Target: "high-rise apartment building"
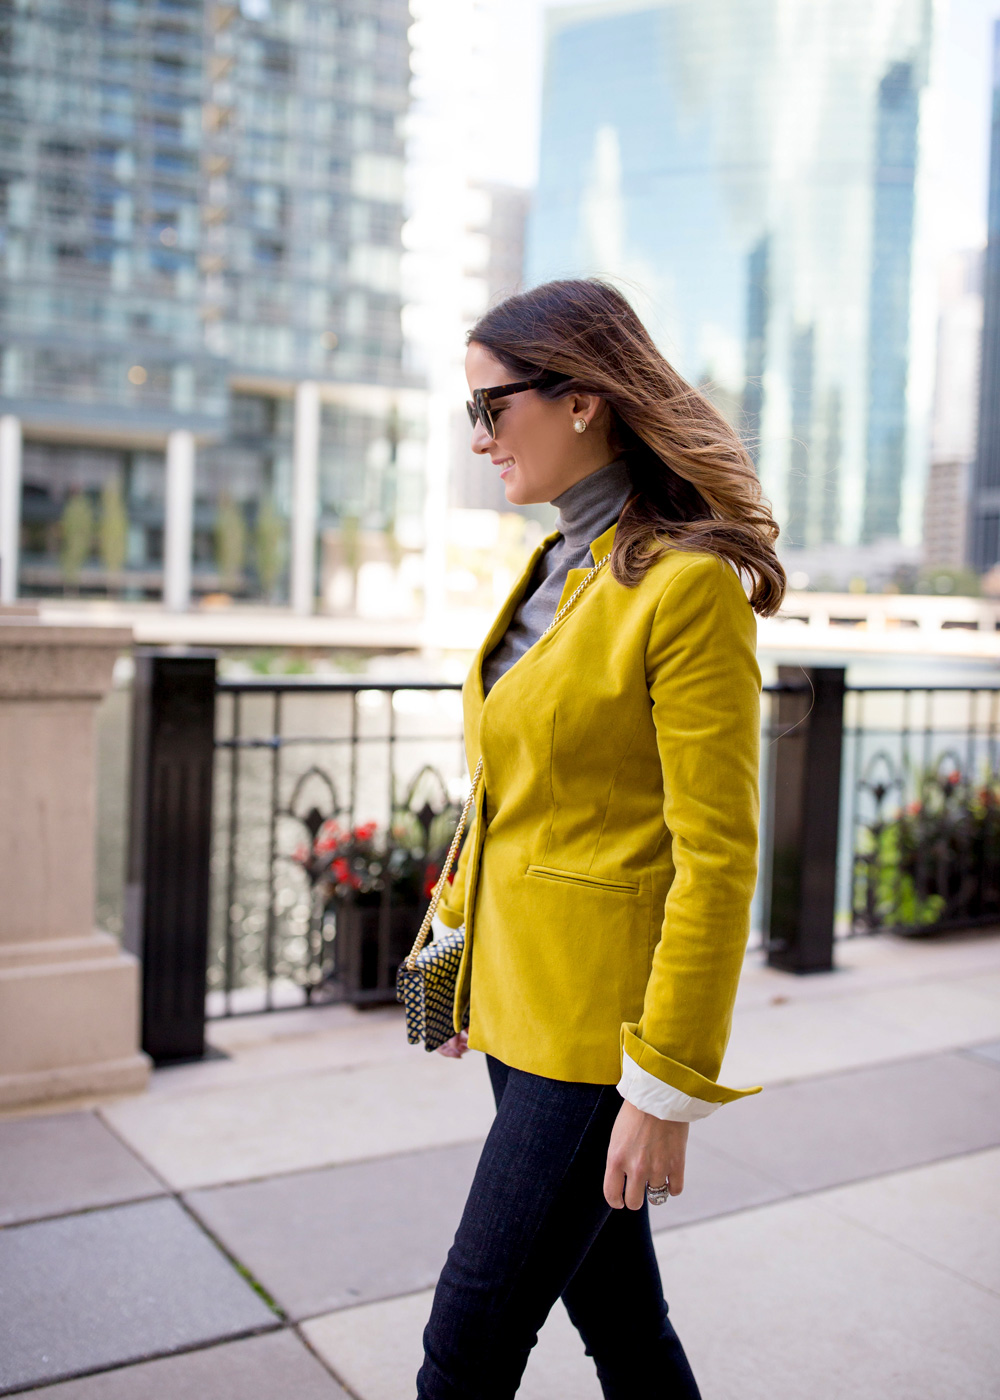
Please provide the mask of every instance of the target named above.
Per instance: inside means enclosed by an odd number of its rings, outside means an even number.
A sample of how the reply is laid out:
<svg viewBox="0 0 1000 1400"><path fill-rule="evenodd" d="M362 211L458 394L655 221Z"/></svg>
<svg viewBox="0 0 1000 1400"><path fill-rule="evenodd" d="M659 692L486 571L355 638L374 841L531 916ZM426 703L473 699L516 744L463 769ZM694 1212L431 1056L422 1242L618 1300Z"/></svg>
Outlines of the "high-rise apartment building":
<svg viewBox="0 0 1000 1400"><path fill-rule="evenodd" d="M689 380L705 386L744 435L783 528L782 545L826 553L835 544L885 553L915 547L920 537L934 326L915 295L926 247L922 219L924 124L921 113L929 76L932 5L924 0L611 0L548 13L539 186L528 236L527 281L564 275L611 274L631 297L665 353Z"/></svg>
<svg viewBox="0 0 1000 1400"><path fill-rule="evenodd" d="M976 412L978 403L980 346L982 331L982 281L983 257L981 249L966 249L945 259L939 280L937 341L930 463L925 500L923 550L925 568L963 568L967 561L971 475L975 458Z"/></svg>
<svg viewBox="0 0 1000 1400"><path fill-rule="evenodd" d="M4 223L0 299L1 383L0 474L23 481L19 571L21 592L120 587L135 594L158 595L167 558L167 595L183 606L192 556L194 588L293 596L306 609L315 594L316 533L346 517L389 527L400 511L420 514L419 393L403 371L400 321L404 130L409 88L408 5L399 0L0 0L0 193ZM4 594L14 589L10 523L0 530Z"/></svg>
<svg viewBox="0 0 1000 1400"><path fill-rule="evenodd" d="M981 347L978 434L972 496L970 540L970 563L979 571L989 570L1000 561L1000 24L999 20L993 29L992 112L987 244L983 277L983 326Z"/></svg>

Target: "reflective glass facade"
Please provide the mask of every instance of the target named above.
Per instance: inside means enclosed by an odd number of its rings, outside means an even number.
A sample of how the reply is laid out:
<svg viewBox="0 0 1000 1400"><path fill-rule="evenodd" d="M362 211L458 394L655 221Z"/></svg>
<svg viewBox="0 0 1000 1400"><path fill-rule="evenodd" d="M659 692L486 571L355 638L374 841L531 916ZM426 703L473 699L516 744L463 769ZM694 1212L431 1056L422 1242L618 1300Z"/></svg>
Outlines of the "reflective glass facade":
<svg viewBox="0 0 1000 1400"><path fill-rule="evenodd" d="M254 563L260 509L288 516L293 386L304 378L357 387L403 385L399 275L404 132L409 80L407 0L0 0L0 210L4 224L0 271L0 410L18 415L25 433L22 580L27 592L59 586L61 519L70 498L82 492L97 523L108 482L113 481L127 512L129 587L155 593L162 548L163 444L175 427L197 434L196 579L214 588L220 529L236 540L243 522L245 566L233 591L281 593L282 583L262 589ZM324 413L320 456L338 463L321 474L323 524L377 500L379 514L391 498L398 421L347 402ZM101 551L97 526L78 586L101 585ZM368 493L357 485L367 472L377 483Z"/></svg>
<svg viewBox="0 0 1000 1400"><path fill-rule="evenodd" d="M977 455L973 480L970 561L974 568L984 571L993 568L1000 560L1000 24L999 20L993 30L993 78L988 221L988 238L983 279L983 321Z"/></svg>
<svg viewBox="0 0 1000 1400"><path fill-rule="evenodd" d="M928 79L932 8L927 0L682 0L640 3L624 0L548 14L539 188L528 239L527 281L602 272L620 278L666 354L691 381L704 385L744 434L782 525L785 545L855 544L901 536L919 513L906 505L922 483L926 407L910 391L915 343L926 331L911 315L915 242L919 240L921 106Z"/></svg>

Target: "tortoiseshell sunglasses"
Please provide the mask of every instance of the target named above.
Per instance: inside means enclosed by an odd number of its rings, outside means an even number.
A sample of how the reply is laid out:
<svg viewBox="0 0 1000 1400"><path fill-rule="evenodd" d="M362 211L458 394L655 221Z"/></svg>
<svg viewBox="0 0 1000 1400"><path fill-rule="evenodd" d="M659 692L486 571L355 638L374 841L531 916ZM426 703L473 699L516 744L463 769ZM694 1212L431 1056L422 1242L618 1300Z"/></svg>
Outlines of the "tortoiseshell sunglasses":
<svg viewBox="0 0 1000 1400"><path fill-rule="evenodd" d="M547 381L540 379L529 381L521 381L505 385L473 391L473 399L466 402L466 406L472 428L475 429L477 422L481 422L491 439L495 437L495 424L490 401L491 397L499 398L537 388Z"/></svg>

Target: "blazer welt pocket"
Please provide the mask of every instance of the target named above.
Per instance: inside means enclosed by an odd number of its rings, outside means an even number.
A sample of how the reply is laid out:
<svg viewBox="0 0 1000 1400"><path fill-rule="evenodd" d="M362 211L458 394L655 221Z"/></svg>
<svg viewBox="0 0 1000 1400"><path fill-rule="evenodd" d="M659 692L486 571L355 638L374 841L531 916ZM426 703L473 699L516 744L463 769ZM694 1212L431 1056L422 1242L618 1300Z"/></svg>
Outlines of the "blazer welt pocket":
<svg viewBox="0 0 1000 1400"><path fill-rule="evenodd" d="M613 892L633 894L638 893L638 882L617 881L539 865L529 865L526 872L529 876L592 888L608 890Z"/></svg>

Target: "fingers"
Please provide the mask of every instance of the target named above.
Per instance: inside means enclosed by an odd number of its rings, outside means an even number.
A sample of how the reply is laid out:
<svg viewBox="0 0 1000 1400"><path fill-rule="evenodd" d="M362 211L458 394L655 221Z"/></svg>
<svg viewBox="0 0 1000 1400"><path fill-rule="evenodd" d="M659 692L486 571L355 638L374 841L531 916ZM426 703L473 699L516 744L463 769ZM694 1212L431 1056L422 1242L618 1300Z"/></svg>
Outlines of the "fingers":
<svg viewBox="0 0 1000 1400"><path fill-rule="evenodd" d="M636 1174L627 1177L624 1194L625 1204L628 1209L636 1211L641 1209L644 1203L647 1183L644 1175Z"/></svg>
<svg viewBox="0 0 1000 1400"><path fill-rule="evenodd" d="M604 1181L604 1195L607 1202L613 1209L622 1209L624 1204L623 1196L626 1180L624 1171L620 1165L609 1156Z"/></svg>
<svg viewBox="0 0 1000 1400"><path fill-rule="evenodd" d="M686 1122L660 1120L639 1110L627 1101L622 1105L611 1134L604 1185L604 1197L613 1208L641 1209L644 1202L647 1183L660 1188L667 1182L671 1195L680 1195L684 1185L684 1167L689 1126Z"/></svg>
<svg viewBox="0 0 1000 1400"><path fill-rule="evenodd" d="M468 1033L463 1030L437 1048L437 1052L445 1057L459 1059L468 1051Z"/></svg>

